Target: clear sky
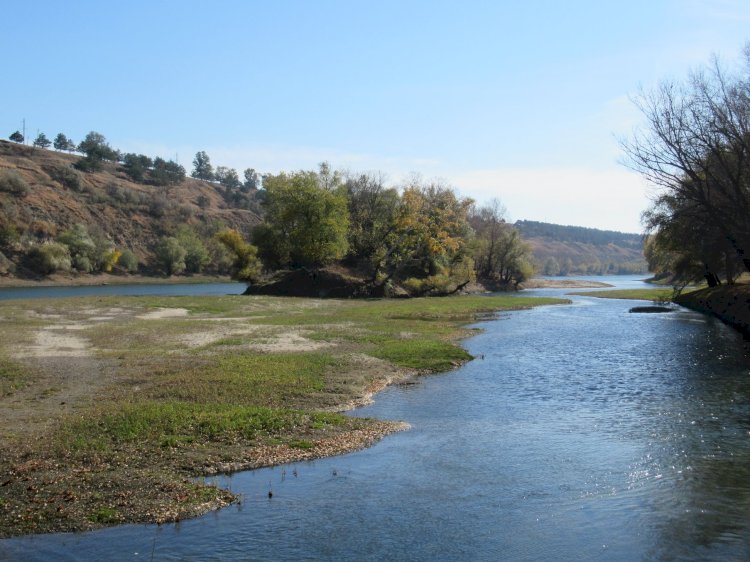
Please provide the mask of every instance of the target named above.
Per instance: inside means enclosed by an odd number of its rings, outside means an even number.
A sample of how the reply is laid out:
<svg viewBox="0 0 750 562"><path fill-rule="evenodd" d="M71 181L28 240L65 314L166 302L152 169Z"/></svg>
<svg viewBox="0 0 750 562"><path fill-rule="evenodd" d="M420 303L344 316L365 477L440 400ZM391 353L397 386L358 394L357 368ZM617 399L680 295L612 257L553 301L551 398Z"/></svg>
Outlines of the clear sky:
<svg viewBox="0 0 750 562"><path fill-rule="evenodd" d="M743 45L750 39L750 3L746 0L634 0L378 1L188 1L64 1L4 2L2 29L4 81L0 93L0 135L6 139L26 118L27 138L41 131L51 138L61 131L78 142L91 129L103 133L116 149L178 159L190 172L195 152L205 149L213 164L269 172L314 168L321 160L354 171L384 171L394 185L415 171L427 179L440 178L481 203L497 196L507 207L510 220L525 219L637 232L649 191L638 175L621 166L617 136L627 136L641 120L628 97L666 78L681 79L715 54L730 63L737 61Z"/></svg>

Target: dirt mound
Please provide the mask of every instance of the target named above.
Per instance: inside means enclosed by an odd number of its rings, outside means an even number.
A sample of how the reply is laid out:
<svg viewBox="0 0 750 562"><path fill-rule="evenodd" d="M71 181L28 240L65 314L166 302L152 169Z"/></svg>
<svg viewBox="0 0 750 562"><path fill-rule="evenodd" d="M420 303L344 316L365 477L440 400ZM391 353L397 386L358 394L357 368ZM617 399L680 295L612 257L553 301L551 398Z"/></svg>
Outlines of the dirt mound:
<svg viewBox="0 0 750 562"><path fill-rule="evenodd" d="M366 279L354 276L338 268L308 269L304 268L277 272L269 281L249 286L244 295L266 295L323 298L351 298L376 296L374 288Z"/></svg>

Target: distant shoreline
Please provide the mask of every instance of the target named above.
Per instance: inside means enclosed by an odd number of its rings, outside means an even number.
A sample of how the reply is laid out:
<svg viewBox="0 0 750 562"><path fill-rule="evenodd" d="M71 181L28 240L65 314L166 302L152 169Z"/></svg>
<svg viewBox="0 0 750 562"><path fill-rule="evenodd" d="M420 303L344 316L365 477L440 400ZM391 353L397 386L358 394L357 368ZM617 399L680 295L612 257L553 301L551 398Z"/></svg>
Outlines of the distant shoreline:
<svg viewBox="0 0 750 562"><path fill-rule="evenodd" d="M520 284L522 289L553 288L602 288L613 287L613 285L604 282L573 279L565 279L533 278Z"/></svg>

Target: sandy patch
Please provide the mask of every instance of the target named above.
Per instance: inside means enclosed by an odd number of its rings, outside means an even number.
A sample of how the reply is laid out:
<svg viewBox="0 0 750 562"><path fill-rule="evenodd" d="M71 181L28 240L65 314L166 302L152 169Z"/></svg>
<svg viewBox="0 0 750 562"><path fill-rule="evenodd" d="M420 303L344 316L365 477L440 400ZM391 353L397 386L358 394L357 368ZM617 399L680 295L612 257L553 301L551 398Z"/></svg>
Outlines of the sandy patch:
<svg viewBox="0 0 750 562"><path fill-rule="evenodd" d="M90 355L91 344L85 339L78 336L58 333L51 330L58 330L57 326L38 331L35 335L35 345L26 347L22 352L18 354L18 357L85 357Z"/></svg>
<svg viewBox="0 0 750 562"><path fill-rule="evenodd" d="M160 309L155 309L143 314L137 315L136 318L145 320L175 318L187 316L189 311L183 308L158 308Z"/></svg>
<svg viewBox="0 0 750 562"><path fill-rule="evenodd" d="M329 342L322 342L310 340L302 336L296 332L285 332L274 336L266 343L252 344L249 348L259 351L271 353L298 352L302 352L313 351L335 345Z"/></svg>
<svg viewBox="0 0 750 562"><path fill-rule="evenodd" d="M181 336L179 340L182 344L188 347L199 347L208 345L225 338L237 336L248 335L256 333L266 326L258 325L240 327L234 326L212 326L210 330L206 330Z"/></svg>

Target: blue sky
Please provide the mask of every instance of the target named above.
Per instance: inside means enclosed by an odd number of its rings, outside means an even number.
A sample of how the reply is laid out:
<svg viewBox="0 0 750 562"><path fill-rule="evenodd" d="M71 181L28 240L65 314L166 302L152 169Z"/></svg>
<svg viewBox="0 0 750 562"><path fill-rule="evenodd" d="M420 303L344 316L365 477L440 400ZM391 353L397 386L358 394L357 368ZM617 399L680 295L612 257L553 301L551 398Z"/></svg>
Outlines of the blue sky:
<svg viewBox="0 0 750 562"><path fill-rule="evenodd" d="M190 169L195 151L206 150L213 164L269 172L314 168L320 160L354 171L383 170L394 185L415 171L427 179L440 178L481 203L497 196L507 207L509 217L636 232L650 191L637 175L621 165L617 136L627 136L641 120L628 97L667 78L681 79L715 55L735 63L750 34L750 3L743 1L477 1L249 1L7 2L3 9L4 85L0 92L0 134L6 139L26 118L27 136L63 132L78 142L89 130L101 131L115 148L174 158Z"/></svg>

